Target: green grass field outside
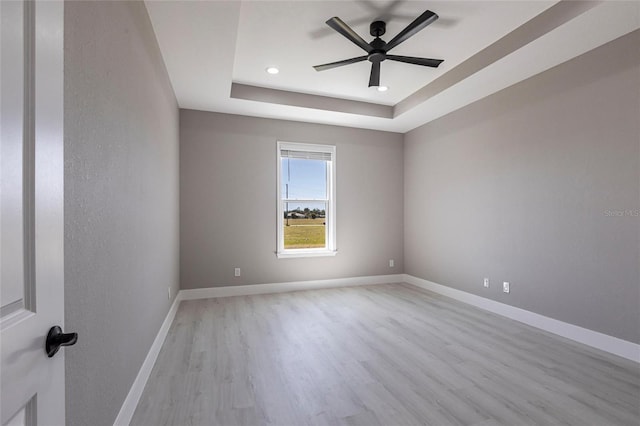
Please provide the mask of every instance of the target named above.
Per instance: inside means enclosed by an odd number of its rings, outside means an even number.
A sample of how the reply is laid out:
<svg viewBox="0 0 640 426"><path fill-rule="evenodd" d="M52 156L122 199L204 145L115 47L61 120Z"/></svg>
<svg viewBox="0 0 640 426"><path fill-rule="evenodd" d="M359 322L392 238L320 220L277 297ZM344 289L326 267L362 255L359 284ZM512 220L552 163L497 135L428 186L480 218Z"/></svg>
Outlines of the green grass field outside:
<svg viewBox="0 0 640 426"><path fill-rule="evenodd" d="M325 247L325 218L319 219L288 219L289 226L287 226L287 219L284 219L284 243L285 249L314 248L320 248Z"/></svg>

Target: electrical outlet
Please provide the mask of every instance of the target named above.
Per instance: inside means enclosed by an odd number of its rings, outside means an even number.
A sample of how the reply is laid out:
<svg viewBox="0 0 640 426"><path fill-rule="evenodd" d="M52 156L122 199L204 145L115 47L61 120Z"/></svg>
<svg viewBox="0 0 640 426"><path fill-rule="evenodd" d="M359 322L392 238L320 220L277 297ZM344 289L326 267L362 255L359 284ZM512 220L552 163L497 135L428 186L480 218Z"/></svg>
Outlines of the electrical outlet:
<svg viewBox="0 0 640 426"><path fill-rule="evenodd" d="M510 293L510 283L508 282L503 282L503 292L506 293Z"/></svg>
<svg viewBox="0 0 640 426"><path fill-rule="evenodd" d="M393 268L395 265L395 263L393 259L390 259L389 262L389 267Z"/></svg>
<svg viewBox="0 0 640 426"><path fill-rule="evenodd" d="M484 278L483 285L485 288L489 288L489 278Z"/></svg>
<svg viewBox="0 0 640 426"><path fill-rule="evenodd" d="M240 277L241 275L241 268L237 267L234 270L234 276L236 277Z"/></svg>
<svg viewBox="0 0 640 426"><path fill-rule="evenodd" d="M171 300L171 288L169 285L167 288L167 294L168 300Z"/></svg>

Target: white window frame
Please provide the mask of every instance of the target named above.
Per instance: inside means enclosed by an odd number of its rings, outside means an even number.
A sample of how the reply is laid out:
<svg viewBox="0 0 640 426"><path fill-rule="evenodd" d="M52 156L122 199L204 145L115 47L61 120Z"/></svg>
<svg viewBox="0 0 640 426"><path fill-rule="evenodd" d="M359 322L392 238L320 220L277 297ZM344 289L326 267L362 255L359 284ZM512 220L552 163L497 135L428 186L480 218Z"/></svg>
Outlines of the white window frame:
<svg viewBox="0 0 640 426"><path fill-rule="evenodd" d="M277 247L276 254L278 258L312 257L329 256L333 256L337 255L336 238L336 147L332 145L313 144L278 141L276 154L277 160ZM325 213L326 231L326 248L292 249L284 249L284 206L282 190L282 170L281 151L286 150L331 153L331 159L328 163L327 180L327 200L313 200L289 199L292 201L300 201L304 202L323 201L327 202Z"/></svg>

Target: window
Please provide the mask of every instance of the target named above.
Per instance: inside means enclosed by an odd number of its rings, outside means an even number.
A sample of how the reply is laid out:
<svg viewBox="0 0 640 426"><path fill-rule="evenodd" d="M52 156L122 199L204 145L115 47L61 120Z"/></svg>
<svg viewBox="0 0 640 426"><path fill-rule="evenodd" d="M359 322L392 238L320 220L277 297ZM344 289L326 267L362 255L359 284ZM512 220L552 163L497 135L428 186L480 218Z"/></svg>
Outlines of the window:
<svg viewBox="0 0 640 426"><path fill-rule="evenodd" d="M277 147L278 211L277 216L278 242L277 253L278 257L296 257L327 256L336 255L335 192L335 164L336 146L282 142L278 142Z"/></svg>

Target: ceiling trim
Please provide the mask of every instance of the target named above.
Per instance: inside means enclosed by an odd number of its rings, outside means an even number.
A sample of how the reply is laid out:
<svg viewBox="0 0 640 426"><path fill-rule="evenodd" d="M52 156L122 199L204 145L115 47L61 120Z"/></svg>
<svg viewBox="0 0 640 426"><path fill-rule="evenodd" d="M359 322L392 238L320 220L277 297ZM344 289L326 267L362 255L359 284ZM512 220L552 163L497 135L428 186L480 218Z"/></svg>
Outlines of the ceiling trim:
<svg viewBox="0 0 640 426"><path fill-rule="evenodd" d="M231 98L262 102L315 109L361 115L389 119L393 119L393 107L391 106L325 96L301 93L261 87L237 83L233 82L231 86Z"/></svg>
<svg viewBox="0 0 640 426"><path fill-rule="evenodd" d="M578 16L591 9L602 2L598 1L562 0L548 9L463 62L457 66L401 101L394 106L394 117L399 116L463 80L494 63Z"/></svg>

